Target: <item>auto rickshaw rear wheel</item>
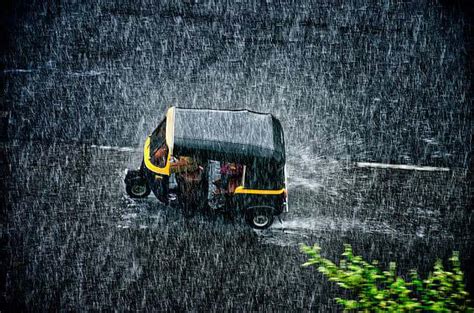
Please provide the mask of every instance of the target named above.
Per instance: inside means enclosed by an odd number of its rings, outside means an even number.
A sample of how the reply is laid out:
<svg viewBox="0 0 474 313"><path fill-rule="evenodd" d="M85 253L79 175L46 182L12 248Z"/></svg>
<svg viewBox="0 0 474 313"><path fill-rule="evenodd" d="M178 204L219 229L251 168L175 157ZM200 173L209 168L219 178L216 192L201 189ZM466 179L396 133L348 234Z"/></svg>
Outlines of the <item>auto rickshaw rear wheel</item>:
<svg viewBox="0 0 474 313"><path fill-rule="evenodd" d="M255 208L250 208L246 210L245 217L246 221L252 228L257 229L261 229L261 230L269 228L272 224L274 220L273 209L269 207L253 207Z"/></svg>
<svg viewBox="0 0 474 313"><path fill-rule="evenodd" d="M151 190L145 180L141 179L134 179L136 180L131 180L126 186L126 191L128 195L132 198L144 198L148 196L150 194Z"/></svg>

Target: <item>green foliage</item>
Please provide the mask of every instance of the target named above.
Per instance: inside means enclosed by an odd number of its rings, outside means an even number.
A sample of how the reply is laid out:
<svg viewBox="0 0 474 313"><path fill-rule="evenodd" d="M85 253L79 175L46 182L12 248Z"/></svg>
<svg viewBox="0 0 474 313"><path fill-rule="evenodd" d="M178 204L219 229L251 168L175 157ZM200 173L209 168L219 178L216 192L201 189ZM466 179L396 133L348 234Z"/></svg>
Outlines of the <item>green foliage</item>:
<svg viewBox="0 0 474 313"><path fill-rule="evenodd" d="M365 312L423 312L427 311L444 312L458 311L463 312L474 312L469 305L468 294L465 290L463 273L460 268L459 255L455 251L450 259L453 268L450 272L445 270L440 260L435 263L433 272L424 280L420 278L416 271L411 271L409 275L410 281L396 275L396 264L391 262L388 270L384 271L379 268L377 261L367 262L360 256L354 256L350 245L345 245L343 258L338 265L320 255L321 248L315 244L313 247L302 245L301 250L310 258L302 266L316 266L318 270L341 287L353 291L353 295L357 295L357 299L350 299L336 298L337 302L342 305L346 311L353 310Z"/></svg>

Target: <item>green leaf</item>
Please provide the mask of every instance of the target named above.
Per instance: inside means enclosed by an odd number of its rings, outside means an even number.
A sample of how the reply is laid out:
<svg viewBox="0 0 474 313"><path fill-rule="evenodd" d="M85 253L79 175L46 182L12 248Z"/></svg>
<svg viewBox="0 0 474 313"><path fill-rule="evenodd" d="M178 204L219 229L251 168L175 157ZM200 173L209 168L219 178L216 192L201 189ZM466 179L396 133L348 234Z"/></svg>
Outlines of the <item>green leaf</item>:
<svg viewBox="0 0 474 313"><path fill-rule="evenodd" d="M303 253L307 254L309 258L302 266L315 266L322 274L342 288L351 290L357 294L357 299L353 300L339 298L335 298L339 304L343 305L345 310L378 311L390 311L394 312L405 311L435 311L439 312L460 311L473 312L463 281L464 277L460 268L459 255L455 251L450 259L453 267L452 271L444 270L440 259L434 265L433 272L423 281L415 270L409 272L410 281L396 275L396 262L390 262L388 271L383 271L378 267L378 262L374 260L369 263L360 256L354 256L350 245L344 245L343 258L338 265L320 255L321 248L316 245L310 247L303 244L299 247Z"/></svg>

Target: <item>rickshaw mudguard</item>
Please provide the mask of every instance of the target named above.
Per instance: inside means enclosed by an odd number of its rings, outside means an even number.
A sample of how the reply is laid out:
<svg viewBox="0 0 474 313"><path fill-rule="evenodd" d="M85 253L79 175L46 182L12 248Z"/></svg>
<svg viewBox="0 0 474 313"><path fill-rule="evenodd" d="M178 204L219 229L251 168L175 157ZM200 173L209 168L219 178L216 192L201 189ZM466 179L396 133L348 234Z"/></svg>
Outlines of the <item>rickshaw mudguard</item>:
<svg viewBox="0 0 474 313"><path fill-rule="evenodd" d="M145 176L141 169L137 170L128 170L124 179L124 181L126 185L130 185L132 182L136 182L137 181L140 183L144 183L148 184L147 178Z"/></svg>

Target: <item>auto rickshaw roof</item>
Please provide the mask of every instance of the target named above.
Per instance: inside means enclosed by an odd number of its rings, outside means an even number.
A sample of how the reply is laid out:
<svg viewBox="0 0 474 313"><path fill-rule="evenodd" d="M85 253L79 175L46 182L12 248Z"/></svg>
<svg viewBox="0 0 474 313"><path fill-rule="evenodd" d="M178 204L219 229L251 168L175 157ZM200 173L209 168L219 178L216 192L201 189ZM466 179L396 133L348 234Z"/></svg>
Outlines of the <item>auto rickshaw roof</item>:
<svg viewBox="0 0 474 313"><path fill-rule="evenodd" d="M199 153L223 157L231 155L240 158L251 157L268 158L278 162L284 162L285 156L283 133L279 122L273 115L244 110L229 110L195 109L180 108L176 107L174 117L174 146L176 151L193 151Z"/></svg>

